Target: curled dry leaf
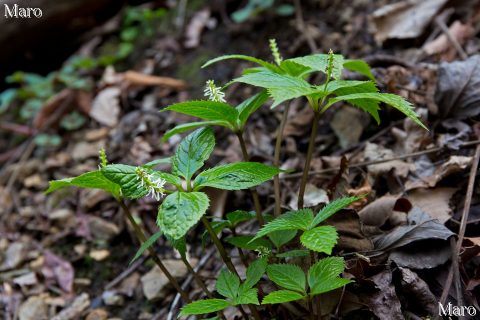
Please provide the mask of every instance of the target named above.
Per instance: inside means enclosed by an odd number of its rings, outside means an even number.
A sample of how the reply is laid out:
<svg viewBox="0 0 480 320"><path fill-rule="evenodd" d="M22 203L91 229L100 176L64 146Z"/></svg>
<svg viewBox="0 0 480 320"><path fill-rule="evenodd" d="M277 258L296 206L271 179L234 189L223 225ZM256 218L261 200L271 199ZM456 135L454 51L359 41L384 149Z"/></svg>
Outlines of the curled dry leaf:
<svg viewBox="0 0 480 320"><path fill-rule="evenodd" d="M380 228L388 222L390 226L396 226L408 223L407 222L407 213L412 209L412 205L408 199L396 196L387 195L377 199L363 208L358 214L363 224Z"/></svg>
<svg viewBox="0 0 480 320"><path fill-rule="evenodd" d="M426 282L422 279L416 273L409 269L400 267L400 269L402 276L401 284L406 293L410 295L415 299L408 299L416 304L419 307L423 309L430 314L434 314L438 311L437 302L436 298L430 290Z"/></svg>
<svg viewBox="0 0 480 320"><path fill-rule="evenodd" d="M119 87L108 87L101 91L94 99L92 103L92 107L89 114L91 117L101 124L111 127L113 127L118 123L120 112L120 106L119 101L121 90Z"/></svg>
<svg viewBox="0 0 480 320"><path fill-rule="evenodd" d="M425 44L422 49L429 55L442 54L442 60L450 61L454 58L457 52L446 34L442 32L442 34L432 41ZM462 45L475 34L475 30L472 26L468 24L464 24L457 20L452 23L449 28L449 32L452 38L453 38L461 45Z"/></svg>
<svg viewBox="0 0 480 320"><path fill-rule="evenodd" d="M186 48L193 48L197 47L200 43L202 31L206 27L209 22L211 13L210 9L206 8L195 13L192 18L190 22L187 26L185 32L185 40L184 44Z"/></svg>
<svg viewBox="0 0 480 320"><path fill-rule="evenodd" d="M366 302L371 310L379 319L400 320L404 319L401 309L401 304L395 291L395 288L392 282L392 275L390 270L385 270L367 279L373 282L377 290L373 293L366 295Z"/></svg>
<svg viewBox="0 0 480 320"><path fill-rule="evenodd" d="M368 167L369 174L373 175L375 177L379 175L386 174L392 170L394 170L397 175L405 178L408 174L414 167L413 165L401 160L394 160L386 162L370 165ZM366 161L380 160L385 159L391 158L395 156L392 150L373 143L367 142L365 147L364 156Z"/></svg>
<svg viewBox="0 0 480 320"><path fill-rule="evenodd" d="M57 282L61 289L68 293L72 293L73 289L74 270L70 262L58 256L47 250L44 253L45 259L43 267L42 272L45 278L49 280L54 280Z"/></svg>
<svg viewBox="0 0 480 320"><path fill-rule="evenodd" d="M360 220L356 211L352 209L345 209L330 217L326 222L326 224L331 225L335 227L339 235L337 246L337 248L350 252L358 252L369 251L373 249L373 243L363 234Z"/></svg>
<svg viewBox="0 0 480 320"><path fill-rule="evenodd" d="M451 248L449 242L439 240L425 241L415 242L400 248L393 250L387 259L394 261L399 267L403 267L415 269L431 269L439 266L447 262L451 257Z"/></svg>

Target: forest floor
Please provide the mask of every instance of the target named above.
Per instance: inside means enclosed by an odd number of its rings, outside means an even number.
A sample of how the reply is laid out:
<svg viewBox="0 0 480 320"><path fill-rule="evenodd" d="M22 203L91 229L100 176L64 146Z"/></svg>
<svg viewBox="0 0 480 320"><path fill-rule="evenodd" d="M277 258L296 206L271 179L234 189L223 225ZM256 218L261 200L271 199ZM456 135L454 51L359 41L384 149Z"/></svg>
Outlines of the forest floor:
<svg viewBox="0 0 480 320"><path fill-rule="evenodd" d="M380 125L353 107L343 105L327 112L321 120L306 198L306 206L319 207L336 196L369 194L364 200L329 221L341 234L335 253L347 259L347 273L356 280L355 285L332 293L321 308L326 319L430 319L438 313L438 302L480 307L480 192L477 166L480 154L480 37L480 7L477 2L417 1L389 6L389 1L347 1L303 1L292 14L283 16L270 7L240 23L232 21L231 15L244 1L228 1L229 5L192 3L184 10L170 8L159 10L150 2L141 7L158 14L159 24L148 18L135 18L136 10L124 10L105 25L99 27L79 49L81 59L65 61L64 67L49 77L24 74L14 76L15 99L3 92L0 112L0 318L27 320L50 319L175 319L181 304L163 275L146 256L128 265L140 245L114 199L99 190L66 189L46 196L49 181L77 175L98 167L98 150L104 147L111 162L138 165L172 154L181 137L177 135L161 143L164 132L192 118L158 110L174 102L202 98L205 81L212 78L220 85L239 75L246 62L230 61L201 70L202 63L221 54L242 53L271 60L268 40L275 37L285 58L332 50L347 57L365 59L371 66L381 91L399 94L412 102L430 131L422 130L392 108L382 108ZM296 207L299 174L303 168L313 113L299 98L291 104L280 167L292 171L281 176L284 207ZM253 160L272 164L275 135L283 109L263 107L251 119L245 136ZM188 235L189 256L212 288L221 264L209 245L201 246L203 229L199 226ZM240 147L234 136L221 128L215 128L217 147L207 165L242 161ZM231 210L253 208L248 192L212 192L211 214L220 217ZM160 238L155 248L193 298L203 294L191 279L176 253ZM143 199L130 205L133 213L150 235L157 231L155 200ZM234 84L225 91L230 103L235 104L252 94L252 88ZM263 208L271 213L274 204L272 183L266 183L258 188ZM238 316L233 309L227 318Z"/></svg>

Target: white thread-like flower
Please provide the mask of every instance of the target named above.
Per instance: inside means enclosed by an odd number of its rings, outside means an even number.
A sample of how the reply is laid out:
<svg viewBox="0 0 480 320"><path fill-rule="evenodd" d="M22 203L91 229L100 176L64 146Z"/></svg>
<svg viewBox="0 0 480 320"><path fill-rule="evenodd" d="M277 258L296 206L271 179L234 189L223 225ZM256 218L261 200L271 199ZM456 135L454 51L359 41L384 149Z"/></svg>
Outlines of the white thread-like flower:
<svg viewBox="0 0 480 320"><path fill-rule="evenodd" d="M219 102L226 102L225 98L225 93L221 91L221 89L216 86L213 80L209 80L207 81L206 82L206 86L204 90L204 96L208 97L209 100Z"/></svg>
<svg viewBox="0 0 480 320"><path fill-rule="evenodd" d="M165 192L164 186L166 182L163 178L155 178L152 174L148 173L145 169L138 167L137 166L136 171L137 176L136 178L140 183L140 185L148 190L147 196L151 197L158 201L165 195L164 190Z"/></svg>

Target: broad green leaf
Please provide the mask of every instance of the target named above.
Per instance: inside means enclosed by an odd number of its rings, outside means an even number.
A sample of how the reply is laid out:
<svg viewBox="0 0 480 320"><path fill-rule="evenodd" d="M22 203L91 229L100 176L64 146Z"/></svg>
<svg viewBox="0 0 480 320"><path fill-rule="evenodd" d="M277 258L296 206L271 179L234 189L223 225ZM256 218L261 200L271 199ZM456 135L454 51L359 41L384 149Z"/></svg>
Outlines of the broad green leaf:
<svg viewBox="0 0 480 320"><path fill-rule="evenodd" d="M238 291L240 286L240 279L234 274L227 270L222 270L216 282L216 289L218 293L225 297L233 299L238 295Z"/></svg>
<svg viewBox="0 0 480 320"><path fill-rule="evenodd" d="M322 73L327 73L329 64L329 54L315 54L286 60L287 61L292 61L299 64L310 68L314 70L324 72ZM333 54L333 62L332 77L336 79L340 79L342 72L344 60L343 56L339 54Z"/></svg>
<svg viewBox="0 0 480 320"><path fill-rule="evenodd" d="M263 226L256 235L254 239L260 238L270 233L275 231L286 230L307 230L310 226L313 220L313 213L311 209L303 209L296 211L291 211L281 215L281 216Z"/></svg>
<svg viewBox="0 0 480 320"><path fill-rule="evenodd" d="M275 246L276 248L280 248L285 244L287 243L295 237L297 233L297 230L279 230L268 234L269 239L270 239Z"/></svg>
<svg viewBox="0 0 480 320"><path fill-rule="evenodd" d="M310 73L314 72L315 70L290 60L283 60L280 65L281 69L287 74L295 77L299 77L302 78Z"/></svg>
<svg viewBox="0 0 480 320"><path fill-rule="evenodd" d="M262 301L262 305L269 304L276 304L289 302L299 300L304 298L306 297L302 294L294 291L286 290L280 290L269 293L267 296L266 295Z"/></svg>
<svg viewBox="0 0 480 320"><path fill-rule="evenodd" d="M378 90L374 82L370 81L347 80L331 80L326 86L326 93L335 93L338 95L343 95L339 93L341 89L352 88L360 88L354 93L369 92L377 92ZM325 87L324 85L320 85L316 88L321 88Z"/></svg>
<svg viewBox="0 0 480 320"><path fill-rule="evenodd" d="M320 223L324 221L337 212L344 208L361 199L363 196L358 197L354 196L352 197L345 197L339 198L331 202L321 209L315 217L311 223L310 228L314 228L316 226Z"/></svg>
<svg viewBox="0 0 480 320"><path fill-rule="evenodd" d="M162 140L164 142L174 135L178 134L202 127L208 126L211 125L217 125L229 128L231 128L231 124L228 122L221 120L215 120L211 121L203 121L191 123L181 124L173 128L168 131L163 135Z"/></svg>
<svg viewBox="0 0 480 320"><path fill-rule="evenodd" d="M194 186L195 190L208 186L210 187L227 190L238 190L245 189L256 186L271 179L274 176L280 172L278 168L255 162L239 162L230 164L218 166L201 172L196 178L194 182Z"/></svg>
<svg viewBox="0 0 480 320"><path fill-rule="evenodd" d="M303 79L285 74L280 74L267 71L262 71L258 72L245 74L240 77L233 80L235 82L239 82L268 89L269 94L273 99L274 101L271 107L273 108L285 101L291 99L311 94L315 92L315 89L311 87L311 85Z"/></svg>
<svg viewBox="0 0 480 320"><path fill-rule="evenodd" d="M253 236L247 235L244 235L240 236L232 236L225 239L226 242L229 243L234 246L243 249L251 250L255 250L260 247L264 247L270 249L272 248L271 242L265 239L253 239Z"/></svg>
<svg viewBox="0 0 480 320"><path fill-rule="evenodd" d="M187 258L186 255L187 249L186 244L186 240L185 236L182 237L178 239L175 239L168 235L166 235L167 240L171 243L171 245L174 249L178 251L178 252L182 257L186 259Z"/></svg>
<svg viewBox="0 0 480 320"><path fill-rule="evenodd" d="M226 217L232 227L236 226L237 224L241 222L248 221L255 218L257 214L253 211L235 210L237 211L230 212L226 214Z"/></svg>
<svg viewBox="0 0 480 320"><path fill-rule="evenodd" d="M255 286L261 278L265 272L266 271L267 263L266 259L262 258L258 258L249 265L246 271L246 279L243 284L245 287L249 288Z"/></svg>
<svg viewBox="0 0 480 320"><path fill-rule="evenodd" d="M171 164L171 157L167 157L167 158L156 159L145 164L142 166L144 167L152 169L156 166L162 164Z"/></svg>
<svg viewBox="0 0 480 320"><path fill-rule="evenodd" d="M234 305L247 304L251 304L258 305L260 304L258 300L258 289L245 286L243 283L240 287L239 291L238 296L233 299L233 303Z"/></svg>
<svg viewBox="0 0 480 320"><path fill-rule="evenodd" d="M204 165L204 161L208 159L215 146L215 140L213 130L207 126L196 130L183 139L178 146L172 161L172 173L183 176L186 180L190 180L194 173Z"/></svg>
<svg viewBox="0 0 480 320"><path fill-rule="evenodd" d="M206 194L199 192L179 192L177 191L167 196L159 207L157 219L157 223L162 231L174 239L178 239L184 236L190 228L194 226L205 213L209 205L209 200Z"/></svg>
<svg viewBox="0 0 480 320"><path fill-rule="evenodd" d="M346 279L338 277L344 270L345 266L343 258L339 257L328 257L321 260L316 263L309 269L308 274L308 281L310 289L311 294L315 295L327 292L343 286L353 281Z"/></svg>
<svg viewBox="0 0 480 320"><path fill-rule="evenodd" d="M338 96L342 96L347 95L359 93L365 93L369 92L374 93L378 92L378 89L375 84L371 81L362 82L354 86L344 86L336 88L333 92ZM367 112L376 120L377 124L381 123L380 122L380 118L378 113L379 107L379 101L370 99L356 99L352 100L345 100L354 106L359 108Z"/></svg>
<svg viewBox="0 0 480 320"><path fill-rule="evenodd" d="M276 257L280 258L284 258L301 257L305 257L309 255L309 250L300 249L298 250L292 250L285 252L277 254L276 253Z"/></svg>
<svg viewBox="0 0 480 320"><path fill-rule="evenodd" d="M313 251L326 253L326 254L330 255L334 246L336 245L338 237L337 233L335 228L331 226L321 226L316 228L308 230L301 235L300 239L301 243L307 248Z"/></svg>
<svg viewBox="0 0 480 320"><path fill-rule="evenodd" d="M59 180L50 181L50 185L46 192L46 194L53 192L61 188L73 186L83 188L90 188L101 189L112 194L114 197L118 198L120 194L120 186L106 178L100 171L91 171L93 172L88 172L76 177L63 179Z"/></svg>
<svg viewBox="0 0 480 320"><path fill-rule="evenodd" d="M168 111L173 111L184 114L200 118L205 120L224 121L234 125L238 117L238 112L235 108L230 105L226 103L214 101L206 100L195 100L174 104L169 106L161 110L161 112Z"/></svg>
<svg viewBox="0 0 480 320"><path fill-rule="evenodd" d="M122 196L132 199L140 198L146 195L149 191L142 183L141 179L137 174L137 167L123 164L114 164L105 166L101 170L102 174L109 180L119 185L122 192ZM181 181L176 177L170 174L153 170L145 167L144 170L151 176L152 180L162 179L169 183L176 185L180 185Z"/></svg>
<svg viewBox="0 0 480 320"><path fill-rule="evenodd" d="M305 292L306 283L304 271L299 266L292 264L271 264L273 265L268 265L266 271L269 279L279 286L283 288L300 292Z"/></svg>
<svg viewBox="0 0 480 320"><path fill-rule="evenodd" d="M424 129L429 130L420 120L418 116L415 112L411 103L406 100L402 97L394 94L382 93L358 93L356 94L351 94L342 96L338 96L329 100L326 106L326 108L337 102L342 100L347 101L362 99L369 99L379 101L389 105L395 108L407 116Z"/></svg>
<svg viewBox="0 0 480 320"><path fill-rule="evenodd" d="M262 106L268 99L268 94L266 90L262 90L261 92L253 96L239 104L236 108L239 114L238 118L242 127L246 124L247 121L251 114L252 114Z"/></svg>
<svg viewBox="0 0 480 320"><path fill-rule="evenodd" d="M375 79L371 71L370 67L366 62L362 60L358 60L346 59L343 64L344 68L361 74L374 81L375 81Z"/></svg>
<svg viewBox="0 0 480 320"><path fill-rule="evenodd" d="M223 310L232 305L229 301L222 299L207 299L195 301L183 307L180 312L179 317L193 315L206 314Z"/></svg>
<svg viewBox="0 0 480 320"><path fill-rule="evenodd" d="M155 233L144 242L138 250L135 255L132 259L129 264L130 265L135 261L141 256L142 256L145 251L150 247L161 237L162 233L163 232L159 231Z"/></svg>
<svg viewBox="0 0 480 320"><path fill-rule="evenodd" d="M244 60L255 63L259 65L272 71L277 72L279 71L279 68L274 64L260 59L245 55L234 54L232 55L226 55L215 58L208 61L203 65L202 64L202 68L204 68L220 61L231 59L237 59Z"/></svg>

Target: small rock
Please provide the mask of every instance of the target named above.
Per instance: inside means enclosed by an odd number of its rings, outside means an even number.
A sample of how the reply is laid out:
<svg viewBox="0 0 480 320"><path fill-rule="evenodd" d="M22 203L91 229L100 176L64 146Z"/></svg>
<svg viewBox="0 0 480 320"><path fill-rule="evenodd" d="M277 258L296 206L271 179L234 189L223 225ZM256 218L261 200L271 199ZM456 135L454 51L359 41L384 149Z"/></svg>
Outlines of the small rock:
<svg viewBox="0 0 480 320"><path fill-rule="evenodd" d="M108 317L108 312L104 309L98 308L100 309L95 309L90 312L89 313L86 317L85 320L106 320Z"/></svg>
<svg viewBox="0 0 480 320"><path fill-rule="evenodd" d="M168 285L169 281L163 272L158 268L160 267L156 266L141 278L144 296L149 300L159 299L165 296L164 287ZM179 260L163 260L164 264L174 277L181 278L187 274L187 269L183 262Z"/></svg>
<svg viewBox="0 0 480 320"><path fill-rule="evenodd" d="M72 210L64 208L60 208L62 209L57 209L49 213L48 218L51 220L57 220L61 222L69 219L74 217L74 213Z"/></svg>
<svg viewBox="0 0 480 320"><path fill-rule="evenodd" d="M4 257L4 261L2 265L1 267L0 265L0 271L1 271L14 268L21 264L25 259L26 255L26 245L20 242L14 242L9 245Z"/></svg>
<svg viewBox="0 0 480 320"><path fill-rule="evenodd" d="M43 297L39 296L33 296L29 298L20 306L18 315L20 320L44 320L48 319L48 307Z"/></svg>
<svg viewBox="0 0 480 320"><path fill-rule="evenodd" d="M91 250L89 254L89 256L95 260L96 261L101 261L107 258L110 254L111 253L107 250L103 249L101 250Z"/></svg>
<svg viewBox="0 0 480 320"><path fill-rule="evenodd" d="M138 272L134 272L129 276L122 281L117 291L129 297L132 297L134 294L139 284L140 280L140 275Z"/></svg>
<svg viewBox="0 0 480 320"><path fill-rule="evenodd" d="M105 304L111 306L120 306L124 304L124 298L115 291L107 290L109 291L105 291L102 295L102 299Z"/></svg>
<svg viewBox="0 0 480 320"><path fill-rule="evenodd" d="M120 230L115 224L108 222L98 217L92 216L88 220L88 226L93 237L98 240L109 240L115 236L119 234Z"/></svg>

